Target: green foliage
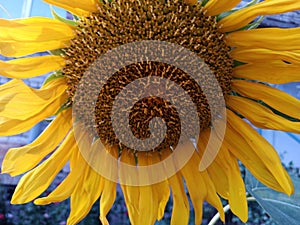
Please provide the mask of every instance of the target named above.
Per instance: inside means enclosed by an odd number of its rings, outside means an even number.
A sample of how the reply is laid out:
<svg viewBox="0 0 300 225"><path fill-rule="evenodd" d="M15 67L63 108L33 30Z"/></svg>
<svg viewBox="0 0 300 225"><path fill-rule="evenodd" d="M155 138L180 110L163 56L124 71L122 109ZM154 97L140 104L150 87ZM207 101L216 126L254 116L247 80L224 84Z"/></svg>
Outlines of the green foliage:
<svg viewBox="0 0 300 225"><path fill-rule="evenodd" d="M288 196L282 193L277 192L270 189L265 186L258 181L247 171L246 180L246 186L248 191L264 209L272 218L278 225L286 224L293 225L299 225L300 217L300 179L297 175L292 175L292 179L295 187L295 192L292 196Z"/></svg>

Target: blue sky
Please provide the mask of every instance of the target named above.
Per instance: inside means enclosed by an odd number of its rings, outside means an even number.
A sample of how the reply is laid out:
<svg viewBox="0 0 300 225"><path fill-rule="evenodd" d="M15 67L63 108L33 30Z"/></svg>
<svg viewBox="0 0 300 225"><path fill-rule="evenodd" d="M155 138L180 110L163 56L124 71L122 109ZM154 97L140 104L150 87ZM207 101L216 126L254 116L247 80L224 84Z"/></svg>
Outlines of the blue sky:
<svg viewBox="0 0 300 225"><path fill-rule="evenodd" d="M0 17L3 18L18 18L26 16L41 16L52 17L50 9L49 4L45 3L41 0L0 0ZM55 7L54 6L55 11L62 16L65 16L65 11L59 8Z"/></svg>

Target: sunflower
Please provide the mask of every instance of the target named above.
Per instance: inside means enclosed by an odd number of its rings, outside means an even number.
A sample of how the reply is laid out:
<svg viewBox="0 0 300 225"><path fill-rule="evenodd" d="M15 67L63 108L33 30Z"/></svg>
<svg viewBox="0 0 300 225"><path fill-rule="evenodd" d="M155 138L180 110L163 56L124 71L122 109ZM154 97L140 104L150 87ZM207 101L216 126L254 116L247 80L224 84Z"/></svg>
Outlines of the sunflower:
<svg viewBox="0 0 300 225"><path fill-rule="evenodd" d="M31 202L40 205L71 199L71 209L67 224L76 224L84 218L96 200L100 201L100 219L103 224L109 224L106 217L115 200L118 177L112 179L115 167L110 167L110 157L117 162L131 166L131 170L123 170L125 180L120 182L128 211L131 224L152 224L163 218L166 205L171 194L173 199L172 225L188 224L190 209L187 190L195 212L195 224L201 224L203 202L206 201L218 210L223 221L225 217L220 197L228 200L232 212L245 222L248 218L248 213L245 186L240 172L239 161L261 182L274 190L292 195L293 185L275 150L253 127L293 132L300 132L300 104L297 99L269 85L300 81L299 28L284 29L278 28L256 28L260 18L265 15L278 14L300 9L299 0L276 0L254 1L238 9L234 9L242 0L171 0L115 0L111 1L89 0L43 0L48 3L63 8L73 14L73 19L64 19L55 14L54 19L39 17L8 20L0 19L0 50L2 55L15 58L8 61L1 61L0 74L13 79L1 86L0 136L8 136L25 132L39 122L49 117L53 118L44 132L31 143L23 147L9 149L2 164L2 172L15 176L25 173L16 188L12 200L13 205ZM187 117L189 122L181 122L180 114L172 104L173 97L165 93L166 99L155 97L151 91L160 91L161 86L154 88L144 80L143 87L127 93L132 99L144 92L153 95L137 100L128 113L130 130L137 140L145 140L151 136L151 120L158 117L163 118L166 130L164 140L157 146L145 151L137 151L120 140L114 131L111 116L117 96L131 83L144 78L164 79L174 83L191 97L199 123L196 127L192 117ZM107 78L94 101L89 98L98 80L93 74L100 67L98 59L120 47L144 41L155 41L172 44L187 50L203 60L193 71L203 70L196 78L205 77L202 87L183 69L164 62L147 60L124 65ZM174 148L181 150L179 157L186 158L183 164L173 161L173 169L163 168L139 178L144 180L140 183L134 182L136 172L164 161L174 154ZM219 125L213 122L220 117L220 94L226 105L225 129L219 145L216 140L210 143L211 134L218 133ZM64 179L48 196L40 197L61 170L70 161L70 172ZM22 80L48 73L52 72L40 89L29 88ZM205 89L209 84L205 68L213 72L214 78L220 88L218 93L211 87L207 89L216 100L208 101ZM112 71L116 67L114 58L105 62ZM84 154L102 152L94 161ZM178 100L183 109L187 106L186 101L179 96ZM49 50L49 55L35 56L31 54ZM187 128L187 134L180 140L182 126ZM145 182L163 174L156 182ZM129 58L135 58L134 48L129 48L132 53ZM122 127L123 121L119 120L117 126Z"/></svg>

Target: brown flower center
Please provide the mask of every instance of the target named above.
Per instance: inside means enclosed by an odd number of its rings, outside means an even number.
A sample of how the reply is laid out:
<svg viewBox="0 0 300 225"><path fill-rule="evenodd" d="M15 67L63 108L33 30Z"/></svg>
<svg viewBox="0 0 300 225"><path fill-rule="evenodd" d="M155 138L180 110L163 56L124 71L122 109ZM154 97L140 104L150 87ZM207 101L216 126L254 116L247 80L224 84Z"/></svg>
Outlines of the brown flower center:
<svg viewBox="0 0 300 225"><path fill-rule="evenodd" d="M73 101L78 84L86 71L98 57L119 46L130 43L146 40L158 40L177 44L197 54L214 73L224 96L231 90L231 77L233 66L233 62L229 55L229 49L224 40L224 34L218 31L218 26L215 18L206 15L200 3L193 5L186 4L183 0L168 1L164 0L115 0L110 3L100 3L99 11L79 21L76 38L72 40L71 46L65 52L67 65L63 68L63 73L68 79L68 96ZM87 112L91 110L91 106L83 104L84 109L80 115L87 126L96 127L98 135L103 143L112 146L118 145L121 149L128 148L120 142L113 129L111 119L111 113L114 101L123 88L132 82L141 78L159 77L171 80L180 86L190 96L196 107L200 123L200 129L206 129L211 123L211 111L206 96L193 78L182 70L166 63L149 61L127 65L115 73L99 91L99 96L95 108L95 121L90 121ZM155 117L163 118L167 127L165 139L155 150L169 149L177 145L181 128L179 115L175 107L168 101L159 97L151 96L138 100L130 110L129 125L134 136L140 139L145 139L150 136L149 123ZM147 83L143 89L137 91L147 92ZM135 97L136 91L127 95ZM190 126L191 132L194 127Z"/></svg>

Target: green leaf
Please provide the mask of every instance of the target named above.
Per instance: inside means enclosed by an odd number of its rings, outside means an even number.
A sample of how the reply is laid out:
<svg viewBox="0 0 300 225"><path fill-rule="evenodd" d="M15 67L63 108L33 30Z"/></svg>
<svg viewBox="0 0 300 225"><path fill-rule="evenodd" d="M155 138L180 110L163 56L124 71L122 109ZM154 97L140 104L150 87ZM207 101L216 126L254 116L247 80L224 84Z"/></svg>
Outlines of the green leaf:
<svg viewBox="0 0 300 225"><path fill-rule="evenodd" d="M257 201L263 208L272 218L278 225L288 224L289 225L299 225L300 217L300 178L296 176L291 176L295 187L295 193L291 196L281 193L275 191L267 187L262 184L248 171L246 173L246 179L245 181L247 190Z"/></svg>

